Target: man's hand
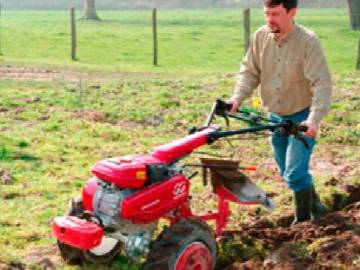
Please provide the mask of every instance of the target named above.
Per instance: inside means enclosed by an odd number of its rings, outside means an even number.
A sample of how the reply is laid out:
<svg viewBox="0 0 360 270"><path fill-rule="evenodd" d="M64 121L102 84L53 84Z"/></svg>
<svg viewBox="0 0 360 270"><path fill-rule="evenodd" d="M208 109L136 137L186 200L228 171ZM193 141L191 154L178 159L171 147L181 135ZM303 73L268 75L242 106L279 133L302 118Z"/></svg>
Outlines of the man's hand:
<svg viewBox="0 0 360 270"><path fill-rule="evenodd" d="M236 99L234 98L229 99L226 103L231 104L232 106L230 110L230 113L235 113L239 107L240 106L240 102Z"/></svg>
<svg viewBox="0 0 360 270"><path fill-rule="evenodd" d="M304 121L300 124L307 127L307 131L304 134L305 136L310 137L312 138L316 136L318 129L319 128L318 125L308 120Z"/></svg>

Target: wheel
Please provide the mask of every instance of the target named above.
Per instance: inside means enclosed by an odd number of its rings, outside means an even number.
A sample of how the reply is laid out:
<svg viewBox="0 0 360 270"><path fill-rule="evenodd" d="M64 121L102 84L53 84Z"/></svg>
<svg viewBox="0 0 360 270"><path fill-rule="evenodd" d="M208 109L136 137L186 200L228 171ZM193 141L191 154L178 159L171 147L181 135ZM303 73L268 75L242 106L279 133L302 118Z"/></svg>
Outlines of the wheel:
<svg viewBox="0 0 360 270"><path fill-rule="evenodd" d="M82 251L80 250L65 244L59 241L57 241L58 250L59 250L61 257L64 261L66 264L73 265L81 265L82 263Z"/></svg>
<svg viewBox="0 0 360 270"><path fill-rule="evenodd" d="M99 246L87 251L82 251L82 254L85 260L92 263L106 263L110 261L117 255L118 255L122 247L122 243L118 240L113 238L111 238L104 236Z"/></svg>
<svg viewBox="0 0 360 270"><path fill-rule="evenodd" d="M144 265L144 270L213 270L215 265L217 254L217 246L214 233L210 227L206 223L199 219L195 218L181 219L179 222L165 229L159 236L159 237L150 244L150 249L147 260Z"/></svg>
<svg viewBox="0 0 360 270"><path fill-rule="evenodd" d="M60 254L62 258L67 264L74 265L80 265L84 262L97 263L106 263L110 261L117 255L118 255L122 247L122 242L116 239L104 236L99 246L96 247L90 250L86 250L86 251L78 249L63 243L59 241L57 243ZM79 196L70 202L69 211L65 214L72 216L76 216L80 218L86 218L84 213L84 209L82 201Z"/></svg>

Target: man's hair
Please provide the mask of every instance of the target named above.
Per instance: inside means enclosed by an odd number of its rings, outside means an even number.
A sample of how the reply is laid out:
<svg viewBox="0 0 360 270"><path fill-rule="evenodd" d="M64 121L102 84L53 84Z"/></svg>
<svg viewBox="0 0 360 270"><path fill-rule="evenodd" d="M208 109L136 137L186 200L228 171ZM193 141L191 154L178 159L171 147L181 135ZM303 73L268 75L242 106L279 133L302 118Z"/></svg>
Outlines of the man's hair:
<svg viewBox="0 0 360 270"><path fill-rule="evenodd" d="M263 0L264 5L267 7L272 7L277 6L283 4L288 13L292 8L297 8L297 0Z"/></svg>

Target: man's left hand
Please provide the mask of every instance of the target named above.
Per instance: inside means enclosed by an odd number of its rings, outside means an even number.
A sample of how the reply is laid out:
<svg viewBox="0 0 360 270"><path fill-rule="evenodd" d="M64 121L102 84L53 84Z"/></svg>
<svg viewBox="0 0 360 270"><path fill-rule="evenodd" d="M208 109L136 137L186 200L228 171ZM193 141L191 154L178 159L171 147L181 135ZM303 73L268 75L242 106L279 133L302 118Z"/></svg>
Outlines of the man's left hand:
<svg viewBox="0 0 360 270"><path fill-rule="evenodd" d="M300 124L307 127L307 131L304 134L305 136L310 137L312 138L316 136L318 129L318 125L310 121L306 120L307 121L304 121Z"/></svg>

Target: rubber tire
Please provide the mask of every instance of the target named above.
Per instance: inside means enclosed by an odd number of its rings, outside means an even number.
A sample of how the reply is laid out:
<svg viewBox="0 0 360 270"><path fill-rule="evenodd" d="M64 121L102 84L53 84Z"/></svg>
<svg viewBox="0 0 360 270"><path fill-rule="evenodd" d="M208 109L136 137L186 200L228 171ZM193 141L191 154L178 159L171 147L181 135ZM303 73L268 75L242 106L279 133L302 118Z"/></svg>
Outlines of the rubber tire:
<svg viewBox="0 0 360 270"><path fill-rule="evenodd" d="M167 228L159 235L157 239L151 242L148 256L146 261L143 266L143 270L173 270L180 255L187 246L194 242L201 242L208 248L212 256L212 269L214 269L217 255L217 245L214 232L207 223L197 218L188 218L186 219L182 219L177 223Z"/></svg>
<svg viewBox="0 0 360 270"><path fill-rule="evenodd" d="M57 243L60 254L65 263L72 265L81 265L85 262L88 262L98 264L110 262L116 255L118 255L123 246L121 242L119 241L112 250L105 254L100 256L91 253L91 252L78 249L58 241ZM84 218L84 209L81 197L76 197L70 204L69 209L65 215L80 217L78 218Z"/></svg>
<svg viewBox="0 0 360 270"><path fill-rule="evenodd" d="M89 251L82 251L83 260L96 264L101 264L110 262L113 259L118 255L120 254L120 250L121 250L123 246L122 242L118 241L118 243L107 253L103 255L96 255L92 253Z"/></svg>

